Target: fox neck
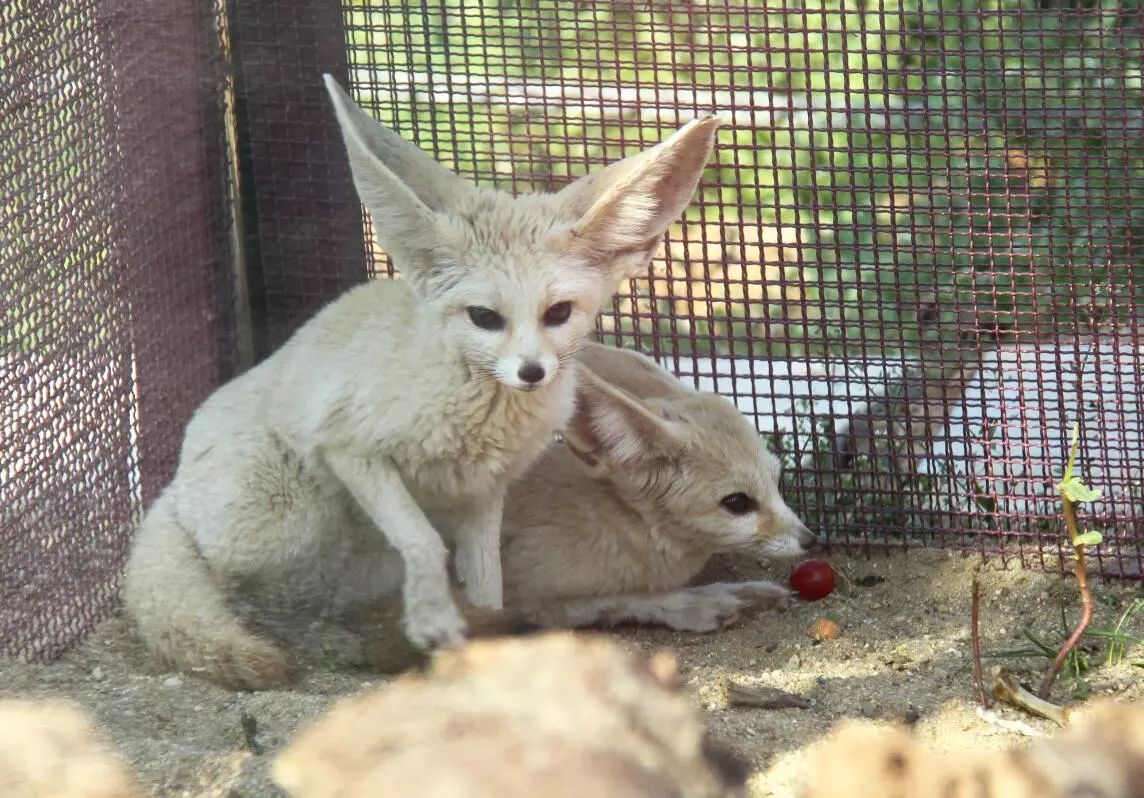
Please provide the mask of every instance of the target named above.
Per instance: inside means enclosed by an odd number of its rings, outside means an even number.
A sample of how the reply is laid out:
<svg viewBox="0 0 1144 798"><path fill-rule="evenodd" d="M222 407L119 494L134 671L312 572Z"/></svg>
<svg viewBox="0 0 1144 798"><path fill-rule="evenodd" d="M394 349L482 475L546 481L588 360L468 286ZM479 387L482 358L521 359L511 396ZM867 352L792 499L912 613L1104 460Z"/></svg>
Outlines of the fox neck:
<svg viewBox="0 0 1144 798"><path fill-rule="evenodd" d="M613 494L617 501L624 506L625 532L641 549L655 554L656 562L676 580L682 571L689 571L689 576L699 572L711 553L709 548L695 545L695 541L704 539L684 525L665 520L663 511L654 497L646 496L626 497L612 485Z"/></svg>
<svg viewBox="0 0 1144 798"><path fill-rule="evenodd" d="M508 477L517 479L552 442L554 433L565 426L574 409L576 373L573 368L561 368L546 385L532 391L515 390L484 373L470 373L455 393L459 414L452 422L462 424L470 438L486 438L500 442L496 446L515 453Z"/></svg>

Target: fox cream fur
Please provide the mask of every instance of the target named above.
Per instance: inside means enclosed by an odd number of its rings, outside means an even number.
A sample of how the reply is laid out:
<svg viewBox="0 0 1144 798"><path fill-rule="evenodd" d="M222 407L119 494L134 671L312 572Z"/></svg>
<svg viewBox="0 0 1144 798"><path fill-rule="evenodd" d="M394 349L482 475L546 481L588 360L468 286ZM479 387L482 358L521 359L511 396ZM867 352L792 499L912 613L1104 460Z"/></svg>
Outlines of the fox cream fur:
<svg viewBox="0 0 1144 798"><path fill-rule="evenodd" d="M693 121L659 145L572 183L558 193L515 197L466 183L371 118L327 77L358 193L371 216L378 239L406 278L371 282L349 292L310 320L276 354L211 394L189 422L175 477L148 511L135 540L125 575L123 600L148 648L169 666L236 687L265 687L288 679L287 661L280 648L236 616L230 602L233 591L267 591L332 612L401 588L404 634L420 649L461 643L467 626L450 591L448 553L467 602L494 611L504 603L500 551L503 499L507 486L539 456L573 411L576 370L572 362L601 307L622 279L644 272L664 233L690 201L713 146L716 118ZM392 556L376 557L380 542Z"/></svg>
<svg viewBox="0 0 1144 798"><path fill-rule="evenodd" d="M789 591L768 582L687 586L714 553L742 552L770 558L797 557L815 538L783 500L779 491L780 462L762 443L756 430L725 397L691 390L644 355L593 343L582 352L581 363L588 369L579 382L577 411L564 434L565 445L552 447L525 478L512 485L506 505L504 559L507 606L531 622L544 626L579 626L626 622L656 623L687 631L709 631L722 625L750 601L783 599Z"/></svg>
<svg viewBox="0 0 1144 798"><path fill-rule="evenodd" d="M797 557L815 538L784 502L779 491L780 461L763 446L755 429L725 397L691 390L643 354L590 343L580 354L576 412L563 433L564 445L554 445L507 494L504 522L505 613L491 613L465 607L476 633L498 633L526 627L598 627L627 622L662 625L682 631L707 632L723 627L749 605L782 603L790 594L786 589L768 581L691 585L712 554L737 552L766 558ZM391 599L357 613L349 624L358 638L344 654L387 672L404 669L422 658L386 630L394 626L395 612ZM377 557L392 557L379 548ZM371 570L387 570L383 562Z"/></svg>

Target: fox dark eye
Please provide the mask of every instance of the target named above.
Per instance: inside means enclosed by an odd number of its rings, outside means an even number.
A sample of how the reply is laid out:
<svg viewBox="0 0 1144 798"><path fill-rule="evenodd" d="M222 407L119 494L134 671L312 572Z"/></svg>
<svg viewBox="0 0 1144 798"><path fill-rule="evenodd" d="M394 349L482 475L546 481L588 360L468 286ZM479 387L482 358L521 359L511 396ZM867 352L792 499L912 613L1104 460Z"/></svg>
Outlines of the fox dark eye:
<svg viewBox="0 0 1144 798"><path fill-rule="evenodd" d="M743 515L756 509L757 507L757 502L747 494L739 492L730 494L722 498L720 502L723 507L734 515Z"/></svg>
<svg viewBox="0 0 1144 798"><path fill-rule="evenodd" d="M543 321L546 326L558 326L563 324L569 319L572 309L572 303L568 301L564 301L555 304L546 310L543 316Z"/></svg>
<svg viewBox="0 0 1144 798"><path fill-rule="evenodd" d="M467 311L468 315L473 324L482 329L493 331L500 330L505 327L505 318L498 313L488 308L477 306L468 306Z"/></svg>

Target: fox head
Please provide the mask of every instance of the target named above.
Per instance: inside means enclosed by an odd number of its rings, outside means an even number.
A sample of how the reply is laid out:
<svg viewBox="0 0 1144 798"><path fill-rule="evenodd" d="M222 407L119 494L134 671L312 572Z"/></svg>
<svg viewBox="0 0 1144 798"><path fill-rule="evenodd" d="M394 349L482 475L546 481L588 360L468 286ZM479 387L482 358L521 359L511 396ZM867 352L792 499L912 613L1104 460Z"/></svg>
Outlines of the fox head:
<svg viewBox="0 0 1144 798"><path fill-rule="evenodd" d="M557 193L514 195L472 185L366 114L328 75L324 77L342 131L357 192L371 217L378 242L409 282L421 309L436 316L445 342L461 354L471 371L518 390L532 390L550 383L561 370L568 368L603 305L617 290L619 281L645 272L666 231L689 204L712 150L718 120L711 115L695 120L658 145L577 180Z"/></svg>
<svg viewBox="0 0 1144 798"><path fill-rule="evenodd" d="M794 557L813 545L816 538L785 502L780 493L781 462L764 445L753 426L722 396L690 390L648 358L634 352L591 344L581 354L581 371L577 386L577 409L563 436L568 448L594 477L608 480L626 504L639 511L657 527L683 529L697 549L707 553L745 551L766 557Z"/></svg>

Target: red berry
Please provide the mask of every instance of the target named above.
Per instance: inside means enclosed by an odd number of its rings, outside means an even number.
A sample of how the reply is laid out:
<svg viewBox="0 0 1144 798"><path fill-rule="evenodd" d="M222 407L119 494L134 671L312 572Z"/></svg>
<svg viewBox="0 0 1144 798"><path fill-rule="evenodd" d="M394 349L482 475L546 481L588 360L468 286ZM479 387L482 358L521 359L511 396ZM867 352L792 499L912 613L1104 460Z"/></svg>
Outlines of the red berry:
<svg viewBox="0 0 1144 798"><path fill-rule="evenodd" d="M792 570L790 577L790 585L801 598L810 601L820 600L833 592L835 585L835 574L830 564L823 560L817 559L811 559L801 563Z"/></svg>

